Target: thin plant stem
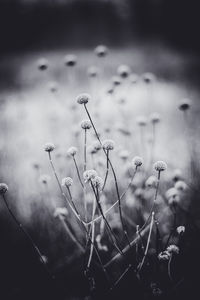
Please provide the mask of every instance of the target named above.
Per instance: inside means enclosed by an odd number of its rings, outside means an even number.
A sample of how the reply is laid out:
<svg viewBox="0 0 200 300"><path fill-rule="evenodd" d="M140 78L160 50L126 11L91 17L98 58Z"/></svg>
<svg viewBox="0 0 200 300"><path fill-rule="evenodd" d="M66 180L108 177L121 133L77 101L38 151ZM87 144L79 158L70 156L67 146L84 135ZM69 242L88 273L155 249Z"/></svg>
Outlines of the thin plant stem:
<svg viewBox="0 0 200 300"><path fill-rule="evenodd" d="M54 275L51 274L47 267L42 255L40 251L33 240L29 233L28 233L24 227L21 223L16 217L12 211L9 204L6 199L5 195L3 194L2 196L5 204L7 208L8 211L15 222L20 229L23 234L25 235L29 242L32 246L36 253L39 257L40 261L41 261L44 268L46 272L51 279L55 279Z"/></svg>
<svg viewBox="0 0 200 300"><path fill-rule="evenodd" d="M79 181L82 187L83 189L84 187L84 185L81 179L80 173L78 167L75 157L73 155L73 159L75 166Z"/></svg>
<svg viewBox="0 0 200 300"><path fill-rule="evenodd" d="M134 172L134 173L127 187L123 193L121 194L120 199L121 199L125 196L131 185L134 179L138 169L138 166L136 166Z"/></svg>
<svg viewBox="0 0 200 300"><path fill-rule="evenodd" d="M84 129L84 169L83 167L84 171L85 172L87 168L87 129Z"/></svg>
<svg viewBox="0 0 200 300"><path fill-rule="evenodd" d="M107 180L109 171L109 150L107 150L106 153L106 173L103 186L102 191L104 190Z"/></svg>
<svg viewBox="0 0 200 300"><path fill-rule="evenodd" d="M168 262L168 275L170 280L173 281L171 274L171 267L172 255L173 255L172 252Z"/></svg>
<svg viewBox="0 0 200 300"><path fill-rule="evenodd" d="M127 268L125 270L116 281L110 289L111 290L113 290L119 283L128 272L131 268L132 266L130 263Z"/></svg>
<svg viewBox="0 0 200 300"><path fill-rule="evenodd" d="M154 222L154 212L152 212L151 216L151 220L149 233L147 241L146 247L143 258L140 264L138 269L137 274L139 274L144 264L149 248L151 236Z"/></svg>
<svg viewBox="0 0 200 300"><path fill-rule="evenodd" d="M91 238L92 242L90 248L90 252L88 261L87 265L87 269L89 269L91 262L94 248L94 244L95 230L95 223L92 223L91 228ZM94 198L93 205L92 219L94 219L94 217L96 209L96 203Z"/></svg>

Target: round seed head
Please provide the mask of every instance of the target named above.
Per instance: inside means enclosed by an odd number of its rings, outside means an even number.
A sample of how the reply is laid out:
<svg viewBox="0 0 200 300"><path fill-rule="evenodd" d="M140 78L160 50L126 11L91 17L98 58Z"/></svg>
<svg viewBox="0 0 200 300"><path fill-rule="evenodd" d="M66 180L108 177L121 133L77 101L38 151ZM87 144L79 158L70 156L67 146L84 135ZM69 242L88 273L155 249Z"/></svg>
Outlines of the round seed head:
<svg viewBox="0 0 200 300"><path fill-rule="evenodd" d="M56 93L58 91L58 87L57 82L52 82L54 81L50 82L49 81L48 86L49 90L53 93Z"/></svg>
<svg viewBox="0 0 200 300"><path fill-rule="evenodd" d="M156 78L154 74L149 72L146 73L145 72L142 76L142 80L143 78L144 82L148 84L154 81L155 81Z"/></svg>
<svg viewBox="0 0 200 300"><path fill-rule="evenodd" d="M170 259L171 255L168 251L164 251L160 253L159 252L158 259L161 261L168 261Z"/></svg>
<svg viewBox="0 0 200 300"><path fill-rule="evenodd" d="M84 104L89 103L87 102L91 100L91 96L90 95L86 93L83 93L79 95L76 99L79 104Z"/></svg>
<svg viewBox="0 0 200 300"><path fill-rule="evenodd" d="M184 181L180 180L176 182L174 187L179 191L186 191L188 188L188 186Z"/></svg>
<svg viewBox="0 0 200 300"><path fill-rule="evenodd" d="M160 115L159 114L155 112L156 113L152 113L150 116L150 119L151 123L156 124L160 122Z"/></svg>
<svg viewBox="0 0 200 300"><path fill-rule="evenodd" d="M176 169L173 171L172 178L174 182L175 180L175 182L181 179L182 177L182 173L180 169Z"/></svg>
<svg viewBox="0 0 200 300"><path fill-rule="evenodd" d="M114 76L113 75L112 80L113 85L117 86L121 84L121 80L119 76Z"/></svg>
<svg viewBox="0 0 200 300"><path fill-rule="evenodd" d="M96 47L94 51L95 51L95 54L99 57L105 57L106 56L108 51L107 47L103 45L100 45Z"/></svg>
<svg viewBox="0 0 200 300"><path fill-rule="evenodd" d="M101 177L97 176L95 176L92 180L91 179L92 183L96 189L97 188L99 191L103 191L102 190L104 183L103 179Z"/></svg>
<svg viewBox="0 0 200 300"><path fill-rule="evenodd" d="M114 149L115 145L114 141L109 139L108 140L104 140L102 144L103 145L103 149L106 150L108 150L109 151Z"/></svg>
<svg viewBox="0 0 200 300"><path fill-rule="evenodd" d="M98 76L99 72L99 69L97 67L93 66L89 67L87 71L88 75L88 76L93 78L97 76Z"/></svg>
<svg viewBox="0 0 200 300"><path fill-rule="evenodd" d="M40 58L39 60L38 58L37 65L39 70L43 71L47 69L49 64L47 59L45 58Z"/></svg>
<svg viewBox="0 0 200 300"><path fill-rule="evenodd" d="M54 217L56 218L60 216L63 217L67 217L68 215L68 211L66 207L59 207L55 209L54 213Z"/></svg>
<svg viewBox="0 0 200 300"><path fill-rule="evenodd" d="M64 59L64 62L66 66L72 67L76 65L77 61L77 57L75 55L71 54L67 55L66 55Z"/></svg>
<svg viewBox="0 0 200 300"><path fill-rule="evenodd" d="M190 108L191 104L191 101L188 99L184 99L180 102L179 107L179 109L182 111L186 111Z"/></svg>
<svg viewBox="0 0 200 300"><path fill-rule="evenodd" d="M169 188L165 194L166 197L170 205L179 202L180 198L180 196L179 191L175 188L170 188L170 190Z"/></svg>
<svg viewBox="0 0 200 300"><path fill-rule="evenodd" d="M87 130L88 128L88 131L91 127L92 126L90 121L88 120L83 120L81 123L82 130L83 129Z"/></svg>
<svg viewBox="0 0 200 300"><path fill-rule="evenodd" d="M70 177L65 177L67 178L63 178L62 181L62 186L69 187L73 185L73 179Z"/></svg>
<svg viewBox="0 0 200 300"><path fill-rule="evenodd" d="M44 150L47 152L51 152L55 149L55 145L52 143L46 143L44 146Z"/></svg>
<svg viewBox="0 0 200 300"><path fill-rule="evenodd" d="M73 147L71 147L67 150L67 154L71 156L75 156L78 151L78 149L77 148L72 146Z"/></svg>
<svg viewBox="0 0 200 300"><path fill-rule="evenodd" d="M3 183L0 183L0 194L4 194L8 191L8 187L7 184Z"/></svg>
<svg viewBox="0 0 200 300"><path fill-rule="evenodd" d="M146 126L147 122L147 118L144 116L138 116L136 119L137 124L140 126Z"/></svg>
<svg viewBox="0 0 200 300"><path fill-rule="evenodd" d="M167 247L167 251L170 253L180 254L179 253L180 251L178 246L174 245L170 245Z"/></svg>
<svg viewBox="0 0 200 300"><path fill-rule="evenodd" d="M137 156L136 156L132 159L132 163L137 167L141 166L143 163L143 159L141 157Z"/></svg>
<svg viewBox="0 0 200 300"><path fill-rule="evenodd" d="M44 184L48 184L48 183L50 180L50 176L45 174L41 175L39 178L39 182L43 183Z"/></svg>
<svg viewBox="0 0 200 300"><path fill-rule="evenodd" d="M117 74L118 73L120 77L125 78L127 78L130 74L131 71L129 66L125 65L120 65L117 70Z"/></svg>
<svg viewBox="0 0 200 300"><path fill-rule="evenodd" d="M163 161L157 161L154 165L154 169L159 172L164 171L167 169L167 164Z"/></svg>
<svg viewBox="0 0 200 300"><path fill-rule="evenodd" d="M145 185L147 187L154 187L155 188L157 184L157 178L153 175L151 176L146 180Z"/></svg>
<svg viewBox="0 0 200 300"><path fill-rule="evenodd" d="M93 179L97 176L97 172L95 170L91 169L92 170L87 170L83 173L83 177L85 181L86 182L87 182Z"/></svg>
<svg viewBox="0 0 200 300"><path fill-rule="evenodd" d="M100 143L98 142L100 141L95 141L94 143L93 141L93 146L96 150L97 151L101 150L102 147Z"/></svg>
<svg viewBox="0 0 200 300"><path fill-rule="evenodd" d="M179 235L183 234L185 231L185 226L178 226L176 230Z"/></svg>

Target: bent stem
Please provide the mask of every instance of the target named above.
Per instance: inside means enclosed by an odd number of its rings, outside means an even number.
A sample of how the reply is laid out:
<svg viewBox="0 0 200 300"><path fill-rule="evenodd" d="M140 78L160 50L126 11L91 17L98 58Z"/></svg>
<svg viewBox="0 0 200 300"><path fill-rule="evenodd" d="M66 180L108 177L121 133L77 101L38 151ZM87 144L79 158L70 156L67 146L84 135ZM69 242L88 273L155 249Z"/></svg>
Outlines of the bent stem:
<svg viewBox="0 0 200 300"><path fill-rule="evenodd" d="M171 267L172 255L173 255L172 252L168 263L168 275L170 280L173 281L171 274Z"/></svg>
<svg viewBox="0 0 200 300"><path fill-rule="evenodd" d="M8 211L15 222L20 229L23 234L25 235L29 242L32 246L36 253L39 257L40 261L41 261L44 268L46 272L51 279L55 279L54 275L51 274L47 267L42 255L40 251L36 245L32 238L29 234L25 229L24 227L18 220L12 211L9 204L6 199L5 195L3 193L2 198L3 196L3 200L6 206Z"/></svg>

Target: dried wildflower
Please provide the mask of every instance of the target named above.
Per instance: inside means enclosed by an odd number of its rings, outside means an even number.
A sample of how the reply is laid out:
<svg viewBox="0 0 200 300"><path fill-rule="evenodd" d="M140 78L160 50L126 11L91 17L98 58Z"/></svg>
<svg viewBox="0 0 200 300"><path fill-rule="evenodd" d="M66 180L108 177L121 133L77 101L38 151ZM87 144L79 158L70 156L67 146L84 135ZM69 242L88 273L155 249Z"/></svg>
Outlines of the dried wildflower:
<svg viewBox="0 0 200 300"><path fill-rule="evenodd" d="M175 188L172 188L168 189L165 195L169 203L169 204L173 204L179 202L180 198L179 191Z"/></svg>
<svg viewBox="0 0 200 300"><path fill-rule="evenodd" d="M37 61L37 65L39 70L43 71L47 69L49 64L47 59L45 58L41 58Z"/></svg>
<svg viewBox="0 0 200 300"><path fill-rule="evenodd" d="M98 45L95 49L95 54L99 57L105 57L107 55L108 49L106 46L102 45Z"/></svg>
<svg viewBox="0 0 200 300"><path fill-rule="evenodd" d="M178 246L174 245L170 245L167 247L167 251L170 253L179 254L180 251Z"/></svg>
<svg viewBox="0 0 200 300"><path fill-rule="evenodd" d="M136 119L136 123L140 126L146 126L147 122L147 118L144 116L138 116Z"/></svg>
<svg viewBox="0 0 200 300"><path fill-rule="evenodd" d="M156 287L152 289L152 293L154 297L160 297L161 296L163 292L162 291L159 287Z"/></svg>
<svg viewBox="0 0 200 300"><path fill-rule="evenodd" d="M93 66L92 66L88 68L87 72L90 78L91 77L96 77L99 73L99 69L97 67Z"/></svg>
<svg viewBox="0 0 200 300"><path fill-rule="evenodd" d="M158 181L156 177L156 176L153 175L151 176L146 180L145 185L147 187L156 187L157 185L157 181Z"/></svg>
<svg viewBox="0 0 200 300"><path fill-rule="evenodd" d="M44 174L39 177L39 182L44 183L42 184L47 184L50 180L51 179L49 175Z"/></svg>
<svg viewBox="0 0 200 300"><path fill-rule="evenodd" d="M91 180L95 178L97 176L97 172L95 170L91 169L92 170L87 170L83 173L83 177L85 181L85 183L86 183Z"/></svg>
<svg viewBox="0 0 200 300"><path fill-rule="evenodd" d="M166 261L170 259L171 255L169 251L164 251L160 253L159 252L158 259L161 261Z"/></svg>
<svg viewBox="0 0 200 300"><path fill-rule="evenodd" d="M7 184L3 183L0 183L0 194L4 194L8 191L8 187Z"/></svg>
<svg viewBox="0 0 200 300"><path fill-rule="evenodd" d="M177 190L182 191L186 191L188 189L188 185L183 181L182 180L178 180L175 184L175 186L174 186Z"/></svg>
<svg viewBox="0 0 200 300"><path fill-rule="evenodd" d="M179 109L182 111L185 111L189 109L191 105L191 101L188 99L183 99L179 105Z"/></svg>
<svg viewBox="0 0 200 300"><path fill-rule="evenodd" d="M66 66L72 67L76 65L77 61L77 57L75 55L71 54L67 55L64 57L64 62Z"/></svg>
<svg viewBox="0 0 200 300"><path fill-rule="evenodd" d="M108 150L109 151L114 149L115 145L114 141L109 139L108 140L104 140L102 144L103 145L103 149L106 150Z"/></svg>
<svg viewBox="0 0 200 300"><path fill-rule="evenodd" d="M46 143L44 146L44 150L47 152L51 152L55 149L55 145L52 143Z"/></svg>
<svg viewBox="0 0 200 300"><path fill-rule="evenodd" d="M179 235L183 234L185 231L185 226L178 226L176 230Z"/></svg>
<svg viewBox="0 0 200 300"><path fill-rule="evenodd" d="M89 130L92 126L90 121L88 120L83 120L81 123L81 127L86 130Z"/></svg>
<svg viewBox="0 0 200 300"><path fill-rule="evenodd" d="M167 164L163 161L157 161L154 165L154 169L159 172L164 171L167 169Z"/></svg>
<svg viewBox="0 0 200 300"><path fill-rule="evenodd" d="M150 116L150 121L154 124L156 124L160 122L160 115L159 114L155 112L156 113L152 113Z"/></svg>
<svg viewBox="0 0 200 300"><path fill-rule="evenodd" d="M67 150L67 154L71 156L75 156L78 151L78 149L77 148L72 146L73 147L71 147Z"/></svg>
<svg viewBox="0 0 200 300"><path fill-rule="evenodd" d="M120 65L117 70L117 74L118 73L120 77L125 78L127 78L130 74L131 71L129 66L125 65Z"/></svg>
<svg viewBox="0 0 200 300"><path fill-rule="evenodd" d="M117 86L121 84L121 80L119 76L114 76L113 75L112 80L113 85Z"/></svg>
<svg viewBox="0 0 200 300"><path fill-rule="evenodd" d="M102 191L104 183L103 179L101 177L97 176L95 176L92 180L91 178L92 183L94 186L95 187L100 191Z"/></svg>
<svg viewBox="0 0 200 300"><path fill-rule="evenodd" d="M87 102L91 100L91 96L90 95L86 93L81 93L83 94L78 95L76 99L79 104L84 104L89 103Z"/></svg>
<svg viewBox="0 0 200 300"><path fill-rule="evenodd" d="M58 88L58 86L57 82L52 82L54 81L50 82L49 81L48 86L49 90L53 93L57 92Z"/></svg>
<svg viewBox="0 0 200 300"><path fill-rule="evenodd" d="M97 141L93 142L93 144L94 148L98 151L102 148L101 143L100 145L99 141Z"/></svg>
<svg viewBox="0 0 200 300"><path fill-rule="evenodd" d="M148 73L144 73L142 76L143 79L145 83L150 83L154 81L155 81L156 78L154 74L153 73L147 72Z"/></svg>
<svg viewBox="0 0 200 300"><path fill-rule="evenodd" d="M63 178L62 181L62 186L69 187L73 185L73 179L70 177L65 177L67 178Z"/></svg>
<svg viewBox="0 0 200 300"><path fill-rule="evenodd" d="M119 153L119 157L124 160L128 159L128 158L130 154L127 150L121 150Z"/></svg>
<svg viewBox="0 0 200 300"><path fill-rule="evenodd" d="M182 177L182 173L180 169L175 169L172 175L173 182L174 180L175 182L181 179Z"/></svg>
<svg viewBox="0 0 200 300"><path fill-rule="evenodd" d="M141 157L137 156L136 156L132 159L132 163L137 167L141 166L143 163L143 159Z"/></svg>
<svg viewBox="0 0 200 300"><path fill-rule="evenodd" d="M63 217L67 217L68 215L68 211L66 207L59 207L57 208L56 208L54 212L54 216L55 218L60 216Z"/></svg>

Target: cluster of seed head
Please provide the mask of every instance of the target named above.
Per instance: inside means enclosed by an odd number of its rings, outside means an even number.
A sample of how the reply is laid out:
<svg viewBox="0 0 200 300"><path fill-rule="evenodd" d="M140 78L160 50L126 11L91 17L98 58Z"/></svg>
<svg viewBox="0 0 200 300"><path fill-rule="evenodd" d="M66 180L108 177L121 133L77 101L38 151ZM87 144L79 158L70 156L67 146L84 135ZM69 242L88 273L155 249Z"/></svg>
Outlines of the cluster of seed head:
<svg viewBox="0 0 200 300"><path fill-rule="evenodd" d="M73 185L73 179L70 177L65 177L67 178L63 178L62 181L62 186L69 187Z"/></svg>
<svg viewBox="0 0 200 300"><path fill-rule="evenodd" d="M156 187L157 183L157 178L153 175L152 175L146 180L145 185L147 187Z"/></svg>
<svg viewBox="0 0 200 300"><path fill-rule="evenodd" d="M101 177L97 176L95 176L95 177L91 179L93 186L99 190L100 191L102 191L104 183L103 179Z"/></svg>
<svg viewBox="0 0 200 300"><path fill-rule="evenodd" d="M141 157L137 156L136 156L132 159L132 163L137 167L141 166L143 163L143 159Z"/></svg>
<svg viewBox="0 0 200 300"><path fill-rule="evenodd" d="M43 71L47 69L49 65L49 63L47 59L45 58L40 58L39 60L38 58L37 65L39 70Z"/></svg>
<svg viewBox="0 0 200 300"><path fill-rule="evenodd" d="M167 164L163 161L157 161L154 165L154 169L159 172L164 171L167 169Z"/></svg>
<svg viewBox="0 0 200 300"><path fill-rule="evenodd" d="M83 177L85 181L85 183L86 183L93 179L97 176L97 172L95 170L91 169L92 170L87 170L83 173Z"/></svg>
<svg viewBox="0 0 200 300"><path fill-rule="evenodd" d="M118 73L120 77L125 78L126 78L130 75L131 71L129 66L125 65L120 65L117 70L117 74Z"/></svg>
<svg viewBox="0 0 200 300"><path fill-rule="evenodd" d="M92 126L90 121L88 120L83 120L81 123L81 125L82 129L87 130L89 130Z"/></svg>
<svg viewBox="0 0 200 300"><path fill-rule="evenodd" d="M75 156L78 151L78 149L77 148L72 146L73 147L71 147L67 150L67 154L70 156Z"/></svg>
<svg viewBox="0 0 200 300"><path fill-rule="evenodd" d="M178 246L174 245L170 245L167 247L167 251L171 254L175 253L173 254L179 254L180 251Z"/></svg>
<svg viewBox="0 0 200 300"><path fill-rule="evenodd" d="M44 146L44 150L47 152L51 152L55 149L55 145L52 143L46 143Z"/></svg>
<svg viewBox="0 0 200 300"><path fill-rule="evenodd" d="M102 45L98 45L95 49L95 51L94 49L95 53L98 57L102 57L106 56L108 52L108 48L106 46Z"/></svg>
<svg viewBox="0 0 200 300"><path fill-rule="evenodd" d="M72 67L76 65L77 61L77 57L75 55L71 54L67 55L66 55L64 59L65 66L66 65L70 67Z"/></svg>
<svg viewBox="0 0 200 300"><path fill-rule="evenodd" d="M179 235L183 234L185 231L185 226L178 226L176 230Z"/></svg>
<svg viewBox="0 0 200 300"><path fill-rule="evenodd" d="M77 103L82 104L86 104L91 100L91 96L90 95L86 93L81 93L83 94L78 95L76 99Z"/></svg>
<svg viewBox="0 0 200 300"><path fill-rule="evenodd" d="M92 66L90 67L89 67L87 72L89 76L90 77L94 78L95 77L99 74L99 69L97 67L93 66Z"/></svg>
<svg viewBox="0 0 200 300"><path fill-rule="evenodd" d="M114 149L115 145L114 141L109 139L105 140L104 140L102 144L104 150L105 150L109 151Z"/></svg>

